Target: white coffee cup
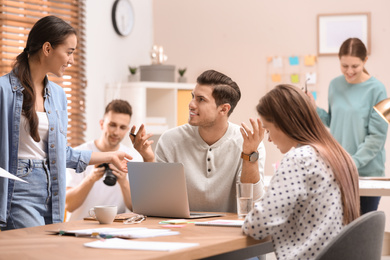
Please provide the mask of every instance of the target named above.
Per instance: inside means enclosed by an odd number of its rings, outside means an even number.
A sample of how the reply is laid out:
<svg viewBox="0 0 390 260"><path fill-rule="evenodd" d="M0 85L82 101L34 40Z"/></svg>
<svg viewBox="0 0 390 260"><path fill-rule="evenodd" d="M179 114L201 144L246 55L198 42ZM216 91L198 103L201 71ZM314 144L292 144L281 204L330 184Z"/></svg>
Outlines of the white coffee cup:
<svg viewBox="0 0 390 260"><path fill-rule="evenodd" d="M114 221L115 217L117 214L117 206L111 205L104 205L102 206L96 206L90 209L89 211L89 215L92 217L96 218L99 222L101 224L110 224Z"/></svg>

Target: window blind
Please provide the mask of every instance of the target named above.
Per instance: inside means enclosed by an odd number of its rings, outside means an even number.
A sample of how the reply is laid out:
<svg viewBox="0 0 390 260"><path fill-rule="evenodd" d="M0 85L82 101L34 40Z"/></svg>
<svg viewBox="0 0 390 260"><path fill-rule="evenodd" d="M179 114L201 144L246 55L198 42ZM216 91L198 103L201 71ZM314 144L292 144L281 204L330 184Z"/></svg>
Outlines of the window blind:
<svg viewBox="0 0 390 260"><path fill-rule="evenodd" d="M7 0L0 0L0 75L4 75L10 72L14 61L17 55L22 52L25 46L29 32L33 25L41 18L48 15L54 15L61 18L67 22L78 31L78 43L77 48L74 54L74 64L66 69L64 75L60 78L53 75L48 75L50 80L63 87L67 97L69 121L68 124L68 145L73 147L82 144L84 141L86 127L85 112L85 93L86 83L85 60L85 0L63 0L59 1L47 0L27 0L23 1Z"/></svg>

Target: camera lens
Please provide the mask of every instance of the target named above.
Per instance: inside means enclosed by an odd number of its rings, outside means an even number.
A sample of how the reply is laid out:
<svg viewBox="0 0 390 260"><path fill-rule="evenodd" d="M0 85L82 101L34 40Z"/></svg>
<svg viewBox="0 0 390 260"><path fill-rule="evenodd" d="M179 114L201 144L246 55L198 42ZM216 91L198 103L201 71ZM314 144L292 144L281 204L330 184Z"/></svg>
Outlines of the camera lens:
<svg viewBox="0 0 390 260"><path fill-rule="evenodd" d="M105 163L98 166L99 167L105 167L105 172L103 176L103 181L106 185L110 186L114 186L115 185L117 180L116 176L112 173L112 171L107 163Z"/></svg>

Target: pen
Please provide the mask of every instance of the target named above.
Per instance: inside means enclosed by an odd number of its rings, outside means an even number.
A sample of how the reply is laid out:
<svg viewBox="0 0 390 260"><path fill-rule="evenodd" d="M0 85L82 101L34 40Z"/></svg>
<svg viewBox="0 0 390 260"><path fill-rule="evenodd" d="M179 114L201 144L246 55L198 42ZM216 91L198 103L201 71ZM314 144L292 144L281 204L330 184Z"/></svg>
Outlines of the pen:
<svg viewBox="0 0 390 260"><path fill-rule="evenodd" d="M107 235L101 234L99 235L97 236L103 239L107 239L112 238L114 237L111 235Z"/></svg>
<svg viewBox="0 0 390 260"><path fill-rule="evenodd" d="M113 236L111 235L101 234L97 232L92 232L91 237L99 238L104 239L113 238Z"/></svg>
<svg viewBox="0 0 390 260"><path fill-rule="evenodd" d="M137 136L133 133L130 133L131 136L135 137Z"/></svg>

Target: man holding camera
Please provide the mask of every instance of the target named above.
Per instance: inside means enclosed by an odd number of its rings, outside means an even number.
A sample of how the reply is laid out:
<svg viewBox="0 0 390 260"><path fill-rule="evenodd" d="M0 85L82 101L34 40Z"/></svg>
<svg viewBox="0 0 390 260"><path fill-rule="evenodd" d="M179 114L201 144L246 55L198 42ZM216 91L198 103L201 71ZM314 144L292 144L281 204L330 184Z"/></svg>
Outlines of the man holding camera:
<svg viewBox="0 0 390 260"><path fill-rule="evenodd" d="M127 173L119 170L111 164L101 164L103 165L88 166L84 172L78 174L73 170L67 168L66 184L67 188L66 195L66 209L71 215L66 217L69 221L74 220L79 220L89 216L89 209L98 205L117 205L118 213L124 213L127 209L131 210L132 206L129 183L127 177ZM134 161L143 161L142 157L133 147L129 148L120 143L129 131L129 127L132 114L132 108L128 102L123 100L114 100L107 105L103 119L99 120L102 132L100 138L83 144L76 148L82 150L91 150L94 152L123 151L132 156Z"/></svg>

